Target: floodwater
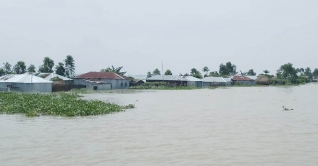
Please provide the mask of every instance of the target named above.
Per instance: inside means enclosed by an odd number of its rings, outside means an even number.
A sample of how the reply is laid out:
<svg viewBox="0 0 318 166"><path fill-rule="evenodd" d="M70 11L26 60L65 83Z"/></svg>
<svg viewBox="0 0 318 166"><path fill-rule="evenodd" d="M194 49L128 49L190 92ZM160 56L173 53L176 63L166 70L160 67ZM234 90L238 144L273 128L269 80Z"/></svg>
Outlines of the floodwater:
<svg viewBox="0 0 318 166"><path fill-rule="evenodd" d="M28 118L22 115L0 115L0 166L27 165L66 165L105 165L109 166L132 165L229 165L247 166L264 165L286 165L293 166L306 165L318 165L318 84L308 84L303 86L285 87L234 87L228 88L193 90L131 91L127 90L108 93L85 94L85 99L97 99L122 104L136 103L136 108L118 113L100 116L70 118L60 117L42 117ZM282 106L294 110L284 111Z"/></svg>

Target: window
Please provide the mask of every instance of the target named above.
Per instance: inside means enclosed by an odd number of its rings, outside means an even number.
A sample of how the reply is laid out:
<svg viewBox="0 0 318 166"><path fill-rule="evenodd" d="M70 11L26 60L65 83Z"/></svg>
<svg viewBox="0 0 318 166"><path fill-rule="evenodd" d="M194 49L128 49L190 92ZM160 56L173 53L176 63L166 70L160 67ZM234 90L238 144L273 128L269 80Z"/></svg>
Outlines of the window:
<svg viewBox="0 0 318 166"><path fill-rule="evenodd" d="M127 83L125 83L125 86L127 86Z"/></svg>
<svg viewBox="0 0 318 166"><path fill-rule="evenodd" d="M123 86L123 83L121 83L121 86Z"/></svg>

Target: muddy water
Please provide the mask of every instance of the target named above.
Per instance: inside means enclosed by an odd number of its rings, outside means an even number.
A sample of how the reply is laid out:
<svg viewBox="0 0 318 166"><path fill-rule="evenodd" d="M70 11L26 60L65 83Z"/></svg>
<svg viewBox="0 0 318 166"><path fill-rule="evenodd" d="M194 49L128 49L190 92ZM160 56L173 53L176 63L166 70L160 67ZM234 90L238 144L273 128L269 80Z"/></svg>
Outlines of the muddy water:
<svg viewBox="0 0 318 166"><path fill-rule="evenodd" d="M237 165L241 166L252 165L318 165L318 83L292 87L237 87L211 90L207 89L199 90L149 91L118 91L111 93L86 94L84 98L89 99L97 99L122 104L136 103L136 108L119 113L101 116L77 118L47 117L27 118L20 115L0 115L0 165L121 165ZM294 110L288 111L283 111L282 106Z"/></svg>

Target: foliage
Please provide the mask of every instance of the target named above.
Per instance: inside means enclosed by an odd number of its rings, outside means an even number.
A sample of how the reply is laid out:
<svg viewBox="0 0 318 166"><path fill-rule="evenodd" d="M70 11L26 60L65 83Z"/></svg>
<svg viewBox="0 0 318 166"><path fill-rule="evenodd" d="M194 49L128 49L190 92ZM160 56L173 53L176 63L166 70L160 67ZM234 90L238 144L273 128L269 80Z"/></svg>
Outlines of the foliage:
<svg viewBox="0 0 318 166"><path fill-rule="evenodd" d="M65 76L66 71L64 67L64 64L60 62L59 62L57 66L54 68L56 69L55 73L62 76Z"/></svg>
<svg viewBox="0 0 318 166"><path fill-rule="evenodd" d="M63 79L62 79L57 76L52 78L51 77L50 81L63 81Z"/></svg>
<svg viewBox="0 0 318 166"><path fill-rule="evenodd" d="M171 69L170 71L169 69L167 70L166 71L164 75L172 75Z"/></svg>
<svg viewBox="0 0 318 166"><path fill-rule="evenodd" d="M115 104L107 103L101 101L95 100L86 100L78 99L78 94L68 93L62 93L46 95L47 94L32 94L20 93L4 92L0 94L0 113L12 114L19 113L25 114L30 117L43 115L62 116L84 116L97 115L108 114L123 111L128 108L132 108L130 105L121 107Z"/></svg>
<svg viewBox="0 0 318 166"><path fill-rule="evenodd" d="M112 72L116 73L120 75L123 75L127 72L123 72L121 71L123 67L123 66L115 68L116 67L112 66L105 69L102 69L101 72Z"/></svg>
<svg viewBox="0 0 318 166"><path fill-rule="evenodd" d="M315 68L312 74L314 76L318 76L318 69L316 68Z"/></svg>
<svg viewBox="0 0 318 166"><path fill-rule="evenodd" d="M39 72L46 73L52 73L53 71L52 69L54 65L54 61L48 57L45 57L43 61L43 65L39 67Z"/></svg>
<svg viewBox="0 0 318 166"><path fill-rule="evenodd" d="M308 77L308 79L310 79L311 80L313 76L310 68L308 67L307 67L304 72L304 75Z"/></svg>
<svg viewBox="0 0 318 166"><path fill-rule="evenodd" d="M5 74L11 74L12 72L11 68L11 64L10 64L7 62L2 64L4 64L3 70L4 69Z"/></svg>
<svg viewBox="0 0 318 166"><path fill-rule="evenodd" d="M35 72L35 67L32 63L28 68L27 71L30 73L35 73L36 71Z"/></svg>
<svg viewBox="0 0 318 166"><path fill-rule="evenodd" d="M298 78L296 69L295 69L291 63L287 63L287 64L282 65L278 71L277 69L277 78L280 79L286 79L292 83L297 83L296 80Z"/></svg>
<svg viewBox="0 0 318 166"><path fill-rule="evenodd" d="M201 79L202 77L201 73L196 69L194 68L192 68L190 73L191 75L191 76Z"/></svg>
<svg viewBox="0 0 318 166"><path fill-rule="evenodd" d="M5 70L1 68L0 69L0 76L6 75L5 74Z"/></svg>
<svg viewBox="0 0 318 166"><path fill-rule="evenodd" d="M26 72L26 66L24 62L22 61L18 61L16 65L15 65L13 69L16 75L17 74L22 74Z"/></svg>
<svg viewBox="0 0 318 166"><path fill-rule="evenodd" d="M221 65L220 63L219 70L219 74L222 76L233 75L237 74L236 70L236 66L230 62L227 62L224 66L223 62Z"/></svg>
<svg viewBox="0 0 318 166"><path fill-rule="evenodd" d="M209 75L209 76L214 77L219 77L220 76L218 72L216 71L212 71L214 72L210 72Z"/></svg>
<svg viewBox="0 0 318 166"><path fill-rule="evenodd" d="M70 78L74 76L75 70L75 62L72 56L71 55L67 55L65 61L64 59L65 65L65 74L63 74L64 77L64 75L69 78Z"/></svg>
<svg viewBox="0 0 318 166"><path fill-rule="evenodd" d="M270 72L267 70L262 71L266 74L264 75L266 75Z"/></svg>
<svg viewBox="0 0 318 166"><path fill-rule="evenodd" d="M158 71L160 70L156 68L153 72L152 74L155 75L161 75L160 71Z"/></svg>
<svg viewBox="0 0 318 166"><path fill-rule="evenodd" d="M256 74L253 69L250 69L247 73L247 75L251 76L255 76Z"/></svg>
<svg viewBox="0 0 318 166"><path fill-rule="evenodd" d="M147 74L147 78L148 78L152 77L152 73L149 71Z"/></svg>
<svg viewBox="0 0 318 166"><path fill-rule="evenodd" d="M204 66L202 70L205 74L204 77L207 77L208 75L209 69L206 65L205 68Z"/></svg>

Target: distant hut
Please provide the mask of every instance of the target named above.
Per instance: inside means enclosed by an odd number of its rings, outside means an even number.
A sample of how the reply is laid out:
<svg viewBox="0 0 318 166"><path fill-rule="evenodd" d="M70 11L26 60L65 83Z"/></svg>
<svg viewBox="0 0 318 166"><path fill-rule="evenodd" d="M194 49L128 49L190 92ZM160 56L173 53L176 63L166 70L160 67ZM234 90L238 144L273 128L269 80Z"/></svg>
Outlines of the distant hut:
<svg viewBox="0 0 318 166"><path fill-rule="evenodd" d="M269 85L270 83L270 78L269 77L264 75L262 75L258 76L258 78L256 80L256 84L265 85Z"/></svg>

